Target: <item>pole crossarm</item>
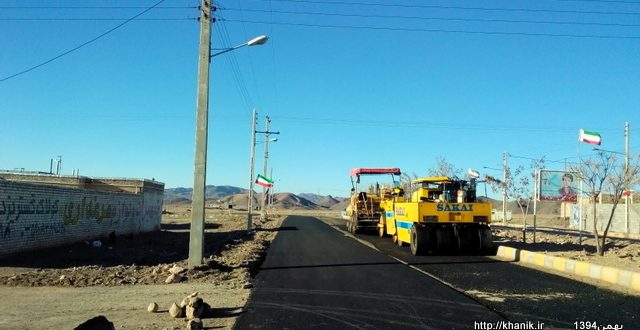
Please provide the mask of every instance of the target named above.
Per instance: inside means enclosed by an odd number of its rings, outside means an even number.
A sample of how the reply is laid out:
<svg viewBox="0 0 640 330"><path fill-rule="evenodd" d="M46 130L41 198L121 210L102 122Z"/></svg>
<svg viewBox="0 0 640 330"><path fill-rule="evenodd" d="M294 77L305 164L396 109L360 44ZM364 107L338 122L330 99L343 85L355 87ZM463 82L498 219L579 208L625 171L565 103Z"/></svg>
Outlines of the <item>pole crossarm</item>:
<svg viewBox="0 0 640 330"><path fill-rule="evenodd" d="M256 133L263 134L280 134L280 132L266 131L256 131Z"/></svg>

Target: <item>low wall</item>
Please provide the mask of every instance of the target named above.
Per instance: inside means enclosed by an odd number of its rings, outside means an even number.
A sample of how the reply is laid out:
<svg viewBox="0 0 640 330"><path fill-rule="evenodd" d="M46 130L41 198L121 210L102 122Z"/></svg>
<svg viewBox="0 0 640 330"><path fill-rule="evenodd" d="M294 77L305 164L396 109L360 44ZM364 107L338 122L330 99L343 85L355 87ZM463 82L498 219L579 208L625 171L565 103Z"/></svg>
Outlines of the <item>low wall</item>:
<svg viewBox="0 0 640 330"><path fill-rule="evenodd" d="M614 212L609 232L630 233L640 234L640 204L633 204L629 205L628 225L625 218L625 205L623 200L616 208ZM610 204L598 204L596 208L597 214L597 227L599 232L602 233L611 214L613 206ZM589 231L593 231L593 205L582 205L582 219L583 221L582 228ZM573 208L573 212L570 225L572 229L580 229L579 205L575 205Z"/></svg>
<svg viewBox="0 0 640 330"><path fill-rule="evenodd" d="M30 182L28 177L22 177L16 181L0 176L0 256L23 251L106 237L110 233L115 231L116 235L122 235L159 230L162 212L164 184L145 180L135 180L117 179L118 183L124 183L125 189L117 189L117 184L106 184L107 188L99 190L63 187L75 185L69 183L79 179L70 177L65 184L52 185L48 183L35 184ZM112 179L103 179L97 180L84 178L84 182L104 182Z"/></svg>

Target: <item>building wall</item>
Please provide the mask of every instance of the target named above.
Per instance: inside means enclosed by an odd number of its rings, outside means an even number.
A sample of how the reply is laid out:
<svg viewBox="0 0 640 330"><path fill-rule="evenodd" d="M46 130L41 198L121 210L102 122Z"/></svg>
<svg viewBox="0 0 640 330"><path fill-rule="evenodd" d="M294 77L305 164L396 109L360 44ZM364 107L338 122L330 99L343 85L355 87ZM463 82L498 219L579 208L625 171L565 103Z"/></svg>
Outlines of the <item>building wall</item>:
<svg viewBox="0 0 640 330"><path fill-rule="evenodd" d="M70 177L67 183L55 185L30 183L26 176L17 181L4 179L0 175L0 256L23 251L81 241L104 238L110 233L115 231L116 235L121 235L160 230L164 184L140 180L129 180L117 179L136 189L116 189L117 185L110 185L105 191L83 188L68 188L63 186L73 186L70 182L78 179ZM127 190L137 190L139 193L123 192Z"/></svg>

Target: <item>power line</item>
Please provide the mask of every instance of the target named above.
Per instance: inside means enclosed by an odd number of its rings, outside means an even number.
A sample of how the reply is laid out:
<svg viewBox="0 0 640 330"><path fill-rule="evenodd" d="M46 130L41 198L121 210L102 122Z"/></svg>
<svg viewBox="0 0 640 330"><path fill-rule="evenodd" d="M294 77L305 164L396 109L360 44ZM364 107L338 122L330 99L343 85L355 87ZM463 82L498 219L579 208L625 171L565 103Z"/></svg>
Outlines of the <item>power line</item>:
<svg viewBox="0 0 640 330"><path fill-rule="evenodd" d="M361 2L328 1L317 0L270 0L268 1L283 2L302 3L323 4L334 5L357 6L399 8L430 9L452 9L465 10L488 11L522 12L551 13L591 14L612 15L632 15L630 16L640 15L640 12L629 12L607 11L593 11L571 10L547 9L515 8L485 7L450 6L446 5L418 5L396 4L369 3Z"/></svg>
<svg viewBox="0 0 640 330"><path fill-rule="evenodd" d="M275 116L274 114L273 118L282 122L305 123L320 125L335 125L358 126L395 127L402 127L406 128L415 127L422 128L427 127L431 128L454 129L469 130L508 131L514 131L523 132L525 131L551 133L574 134L573 131L569 132L566 127L550 127L546 125L542 127L524 126L516 126L510 125L506 126L490 125L471 125L455 123L441 122L396 121L369 120L346 118L342 119L334 118L310 117L284 116Z"/></svg>
<svg viewBox="0 0 640 330"><path fill-rule="evenodd" d="M251 109L253 104L253 100L251 99L251 95L248 90L247 86L239 66L235 53L231 52L226 57L233 77L236 83L238 90L240 96L245 105L246 109ZM221 22L219 32L221 37L221 41L224 47L228 48L232 48L233 46L231 43L228 31L225 24L224 24L223 20L216 20L216 22Z"/></svg>
<svg viewBox="0 0 640 330"><path fill-rule="evenodd" d="M145 9L150 8L145 6L0 6L0 9L44 9L48 10L53 9L62 9L66 10L71 9L84 9L82 10L91 9L95 9L106 10L115 9L119 10L124 9ZM161 7L157 7L154 9L196 9L199 7L187 6L165 6Z"/></svg>
<svg viewBox="0 0 640 330"><path fill-rule="evenodd" d="M29 72L45 65L52 62L81 48L92 43L116 30L128 23L134 20L138 17L153 9L166 0L160 0L160 1L136 15L107 31L88 41L48 60L17 73L4 78L0 79L0 82L3 82L7 80Z"/></svg>
<svg viewBox="0 0 640 330"><path fill-rule="evenodd" d="M583 34L554 33L530 32L491 31L458 30L452 29L439 29L417 28L410 28L392 27L344 25L317 24L305 23L279 22L269 22L253 20L240 20L219 18L221 20L231 22L236 22L260 24L271 24L289 26L316 27L323 28L350 29L380 30L389 31L418 32L447 33L486 35L520 36L539 37L557 37L580 38L607 39L640 39L640 36L603 35Z"/></svg>
<svg viewBox="0 0 640 330"><path fill-rule="evenodd" d="M0 18L0 21L124 21L129 20L129 18ZM199 19L196 17L192 17L188 18L140 18L134 20L136 21L176 21L195 20Z"/></svg>
<svg viewBox="0 0 640 330"><path fill-rule="evenodd" d="M609 23L597 22L554 21L524 20L494 19L466 18L435 17L392 15L357 14L347 14L339 13L317 12L288 11L249 9L224 8L225 10L232 11L242 11L268 13L272 13L298 15L313 15L322 16L345 17L371 18L392 19L434 20L445 21L479 22L500 23L516 23L539 24L573 25L613 26L626 27L640 27L640 24Z"/></svg>

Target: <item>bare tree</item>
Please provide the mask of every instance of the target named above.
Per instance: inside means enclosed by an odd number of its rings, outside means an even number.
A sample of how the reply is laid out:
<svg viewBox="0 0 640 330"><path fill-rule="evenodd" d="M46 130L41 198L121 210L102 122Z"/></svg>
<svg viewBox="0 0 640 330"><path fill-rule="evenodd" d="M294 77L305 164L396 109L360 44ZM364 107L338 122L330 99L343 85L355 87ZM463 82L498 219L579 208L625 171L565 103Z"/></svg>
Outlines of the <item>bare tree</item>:
<svg viewBox="0 0 640 330"><path fill-rule="evenodd" d="M436 167L428 169L427 172L428 176L446 176L451 177L455 176L460 177L462 176L463 170L459 168L456 168L453 164L448 162L443 156L439 156L436 160L437 162Z"/></svg>
<svg viewBox="0 0 640 330"><path fill-rule="evenodd" d="M595 156L581 160L579 164L573 166L572 170L583 182L587 186L585 191L592 203L593 209L593 233L595 238L597 255L603 256L605 252L605 247L606 240L614 215L617 206L621 200L624 189L638 182L638 175L640 172L640 166L637 157L627 167L619 163L619 158L615 153L604 151L598 151ZM597 228L597 200L607 188L610 195L612 204L612 208L601 237Z"/></svg>
<svg viewBox="0 0 640 330"><path fill-rule="evenodd" d="M532 184L535 179L535 172L541 169L544 169L545 157L532 160L529 169L532 171L527 171L527 167L520 165L513 169L507 166L506 170L505 181L489 176L485 176L487 183L489 183L493 192L506 192L507 196L507 199L511 198L515 200L522 214L524 223L529 212L529 208L533 199L533 189Z"/></svg>

